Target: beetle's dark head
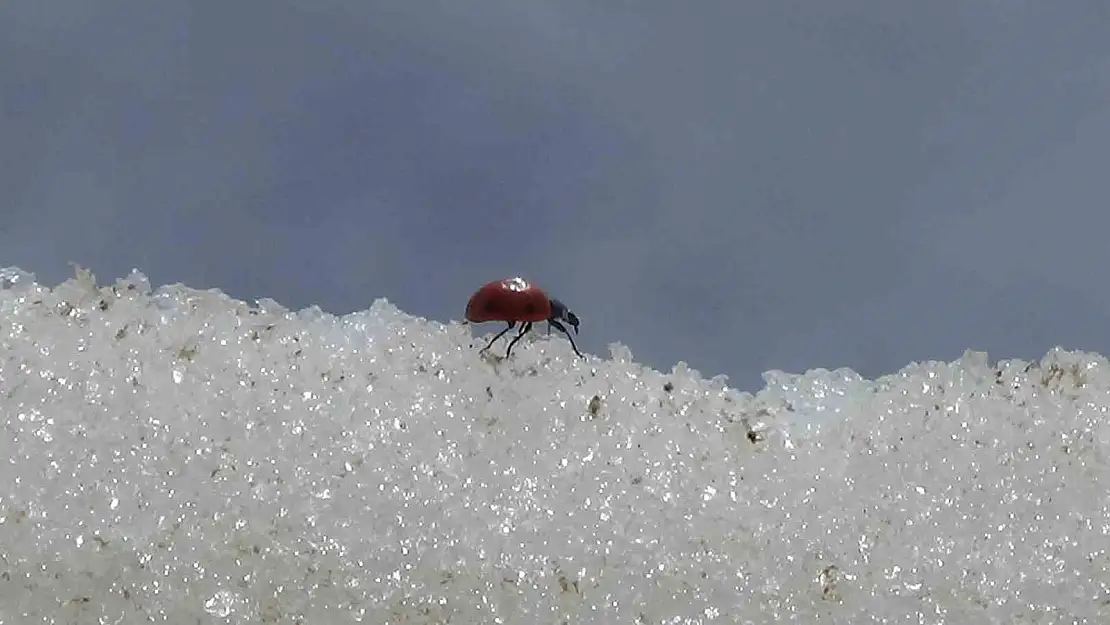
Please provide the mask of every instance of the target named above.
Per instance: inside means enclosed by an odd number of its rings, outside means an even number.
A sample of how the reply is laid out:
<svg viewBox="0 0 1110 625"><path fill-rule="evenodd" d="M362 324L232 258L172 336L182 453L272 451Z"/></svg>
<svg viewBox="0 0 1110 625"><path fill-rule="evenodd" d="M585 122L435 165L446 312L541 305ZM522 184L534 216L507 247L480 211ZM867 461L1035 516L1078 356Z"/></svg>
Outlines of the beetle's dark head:
<svg viewBox="0 0 1110 625"><path fill-rule="evenodd" d="M571 311L567 310L565 314L565 319L574 329L575 334L578 334L579 330L579 324L580 322L577 316Z"/></svg>
<svg viewBox="0 0 1110 625"><path fill-rule="evenodd" d="M568 324L573 327L575 334L579 333L579 318L572 312L560 301L556 299L550 299L552 314L552 319L560 321L564 321Z"/></svg>

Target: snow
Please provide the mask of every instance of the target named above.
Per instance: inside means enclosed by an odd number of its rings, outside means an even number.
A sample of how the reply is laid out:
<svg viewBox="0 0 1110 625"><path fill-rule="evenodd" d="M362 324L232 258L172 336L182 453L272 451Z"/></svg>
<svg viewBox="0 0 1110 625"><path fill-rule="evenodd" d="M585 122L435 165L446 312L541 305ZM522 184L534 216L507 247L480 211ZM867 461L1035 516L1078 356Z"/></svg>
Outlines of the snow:
<svg viewBox="0 0 1110 625"><path fill-rule="evenodd" d="M154 290L140 272L103 287L86 271L51 290L15 268L0 271L0 456L6 464L0 498L0 624L13 623L954 623L1102 623L1110 621L1110 370L1101 355L1053 350L1039 361L990 362L986 354L969 352L957 363L923 362L872 382L848 370L766 374L767 386L755 396L728 388L724 378L706 379L681 363L667 374L637 365L627 347L614 344L607 358L578 359L565 339L533 332L505 362L477 354L486 339L457 322L444 324L409 316L382 299L360 313L337 318L315 308L293 312L268 299L252 304L175 284Z"/></svg>

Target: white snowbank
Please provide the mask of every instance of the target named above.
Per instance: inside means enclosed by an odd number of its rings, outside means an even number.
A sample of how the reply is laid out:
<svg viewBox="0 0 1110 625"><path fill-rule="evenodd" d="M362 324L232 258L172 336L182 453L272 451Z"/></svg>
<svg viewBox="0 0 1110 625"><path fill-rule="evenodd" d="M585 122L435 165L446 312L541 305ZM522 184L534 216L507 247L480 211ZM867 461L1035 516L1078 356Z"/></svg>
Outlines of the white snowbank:
<svg viewBox="0 0 1110 625"><path fill-rule="evenodd" d="M767 374L768 387L753 398L680 366L665 374L636 365L625 348L614 346L611 359L578 360L563 337L534 333L499 364L482 359L467 327L412 318L380 299L368 311L338 318L313 309L292 313L267 300L255 308L215 292L169 286L152 293L142 274L99 290L85 272L53 290L33 284L33 277L10 268L0 275L0 452L5 467L0 495L0 623L651 623L995 623L1110 622L1110 494L1107 360L1093 354L1052 351L1040 362L988 363L984 354L968 353L959 363L922 363L872 383L849 371Z"/></svg>

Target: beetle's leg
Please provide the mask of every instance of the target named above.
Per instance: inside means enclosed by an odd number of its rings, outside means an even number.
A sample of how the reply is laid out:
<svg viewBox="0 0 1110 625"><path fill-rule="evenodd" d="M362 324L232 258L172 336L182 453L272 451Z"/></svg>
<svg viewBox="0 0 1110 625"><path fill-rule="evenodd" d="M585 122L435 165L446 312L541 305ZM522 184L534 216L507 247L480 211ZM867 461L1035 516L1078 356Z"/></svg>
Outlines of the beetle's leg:
<svg viewBox="0 0 1110 625"><path fill-rule="evenodd" d="M506 358L508 358L514 345L522 338L524 334L528 332L531 328L533 324L532 322L528 322L523 324L519 332L515 338L511 341L506 352Z"/></svg>
<svg viewBox="0 0 1110 625"><path fill-rule="evenodd" d="M479 353L486 351L502 336L511 329L515 326L515 322L508 322L508 327L504 329L493 338Z"/></svg>
<svg viewBox="0 0 1110 625"><path fill-rule="evenodd" d="M559 322L555 320L549 320L549 327L552 326L564 333L568 339L570 341L575 352L579 357L585 358L579 351L576 345L572 336L563 325Z"/></svg>

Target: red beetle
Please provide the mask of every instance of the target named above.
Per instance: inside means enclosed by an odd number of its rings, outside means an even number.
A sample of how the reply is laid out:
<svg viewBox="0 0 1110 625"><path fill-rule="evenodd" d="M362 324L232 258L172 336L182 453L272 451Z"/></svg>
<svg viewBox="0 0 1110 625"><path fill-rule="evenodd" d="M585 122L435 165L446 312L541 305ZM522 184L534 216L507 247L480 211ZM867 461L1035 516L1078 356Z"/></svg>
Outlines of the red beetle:
<svg viewBox="0 0 1110 625"><path fill-rule="evenodd" d="M519 323L523 324L517 336L510 342L506 354L507 358L516 342L520 340L536 322L547 321L549 325L563 332L570 341L576 354L582 357L570 333L562 322L569 324L578 334L579 318L558 300L552 299L540 288L520 277L514 277L488 283L473 294L466 307L466 320L476 323L492 321L504 321L509 326L498 333L482 351L488 350L494 342Z"/></svg>

